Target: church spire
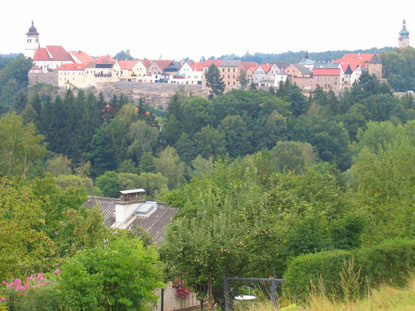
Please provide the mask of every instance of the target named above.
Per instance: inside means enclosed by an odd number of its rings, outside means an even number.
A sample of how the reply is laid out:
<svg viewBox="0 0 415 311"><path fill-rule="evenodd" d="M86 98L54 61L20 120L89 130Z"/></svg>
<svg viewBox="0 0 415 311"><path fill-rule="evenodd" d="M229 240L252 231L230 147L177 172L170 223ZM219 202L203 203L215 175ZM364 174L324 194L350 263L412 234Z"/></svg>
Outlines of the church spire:
<svg viewBox="0 0 415 311"><path fill-rule="evenodd" d="M402 29L399 33L399 48L404 48L409 46L409 32L406 28L406 21L404 18L403 23Z"/></svg>
<svg viewBox="0 0 415 311"><path fill-rule="evenodd" d="M28 58L33 58L36 51L39 47L40 43L39 42L39 34L35 26L34 25L34 21L32 21L31 27L30 27L28 32L26 34L26 46L24 50L24 55Z"/></svg>

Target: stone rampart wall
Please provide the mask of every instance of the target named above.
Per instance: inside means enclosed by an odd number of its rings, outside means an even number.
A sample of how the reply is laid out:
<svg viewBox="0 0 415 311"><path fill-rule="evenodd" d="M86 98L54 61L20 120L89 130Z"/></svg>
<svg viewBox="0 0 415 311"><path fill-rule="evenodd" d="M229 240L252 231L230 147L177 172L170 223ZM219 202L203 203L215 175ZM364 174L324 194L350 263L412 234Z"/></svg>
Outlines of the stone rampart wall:
<svg viewBox="0 0 415 311"><path fill-rule="evenodd" d="M52 72L44 73L29 73L28 76L28 85L29 87L34 86L34 85L39 83L52 85L54 86L58 86L58 74L57 70Z"/></svg>

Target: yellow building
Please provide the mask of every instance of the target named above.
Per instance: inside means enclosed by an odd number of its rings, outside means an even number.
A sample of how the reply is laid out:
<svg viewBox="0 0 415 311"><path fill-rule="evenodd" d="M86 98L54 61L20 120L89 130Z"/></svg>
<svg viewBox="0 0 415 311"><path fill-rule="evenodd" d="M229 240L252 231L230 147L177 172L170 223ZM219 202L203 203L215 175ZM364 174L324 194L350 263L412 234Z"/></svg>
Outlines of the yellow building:
<svg viewBox="0 0 415 311"><path fill-rule="evenodd" d="M58 74L58 86L66 89L79 88L86 88L85 79L85 64L80 64L72 63L70 64L65 64L57 68Z"/></svg>

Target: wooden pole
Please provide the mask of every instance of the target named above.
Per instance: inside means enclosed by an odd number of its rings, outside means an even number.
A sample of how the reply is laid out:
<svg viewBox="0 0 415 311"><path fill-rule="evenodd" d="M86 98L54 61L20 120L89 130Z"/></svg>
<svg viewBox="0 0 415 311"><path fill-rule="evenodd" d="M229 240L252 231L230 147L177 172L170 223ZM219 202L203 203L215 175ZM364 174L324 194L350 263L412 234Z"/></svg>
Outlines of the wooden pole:
<svg viewBox="0 0 415 311"><path fill-rule="evenodd" d="M209 276L208 289L209 292L208 297L208 311L213 311L213 298L212 281L212 274L213 273L209 272Z"/></svg>

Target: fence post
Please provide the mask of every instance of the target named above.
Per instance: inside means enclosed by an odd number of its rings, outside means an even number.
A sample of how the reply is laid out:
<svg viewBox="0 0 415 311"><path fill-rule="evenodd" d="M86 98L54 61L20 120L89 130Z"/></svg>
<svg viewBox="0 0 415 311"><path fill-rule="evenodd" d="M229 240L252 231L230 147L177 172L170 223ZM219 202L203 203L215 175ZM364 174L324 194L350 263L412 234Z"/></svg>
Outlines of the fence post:
<svg viewBox="0 0 415 311"><path fill-rule="evenodd" d="M277 305L276 288L276 276L275 267L273 267L273 277L271 285L272 289L272 299L274 310L276 310Z"/></svg>
<svg viewBox="0 0 415 311"><path fill-rule="evenodd" d="M208 300L209 298L208 309L209 311L213 311L213 295L212 284L213 286L212 281L212 274L213 273L209 272L209 286L208 290L209 292L209 296Z"/></svg>
<svg viewBox="0 0 415 311"><path fill-rule="evenodd" d="M231 311L230 308L230 298L229 285L229 281L226 275L225 274L224 283L224 289L225 307L225 311Z"/></svg>

